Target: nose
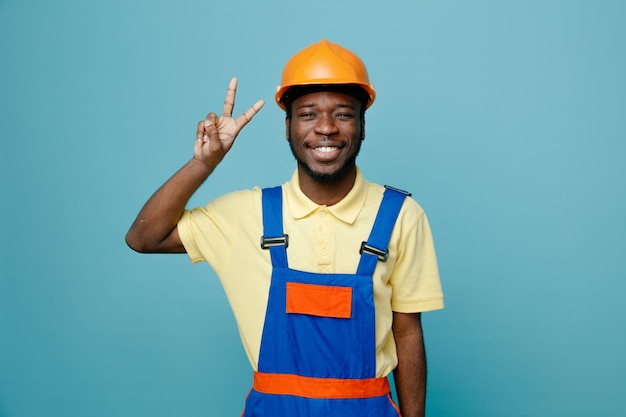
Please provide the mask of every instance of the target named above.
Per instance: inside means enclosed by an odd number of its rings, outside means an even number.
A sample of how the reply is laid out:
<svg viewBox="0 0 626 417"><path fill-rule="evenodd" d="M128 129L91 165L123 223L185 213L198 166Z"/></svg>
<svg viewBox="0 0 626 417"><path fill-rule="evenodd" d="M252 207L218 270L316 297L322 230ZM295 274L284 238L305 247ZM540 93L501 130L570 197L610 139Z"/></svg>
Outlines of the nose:
<svg viewBox="0 0 626 417"><path fill-rule="evenodd" d="M327 136L333 135L333 134L337 133L338 129L332 116L330 115L320 115L315 126L315 129L317 133Z"/></svg>

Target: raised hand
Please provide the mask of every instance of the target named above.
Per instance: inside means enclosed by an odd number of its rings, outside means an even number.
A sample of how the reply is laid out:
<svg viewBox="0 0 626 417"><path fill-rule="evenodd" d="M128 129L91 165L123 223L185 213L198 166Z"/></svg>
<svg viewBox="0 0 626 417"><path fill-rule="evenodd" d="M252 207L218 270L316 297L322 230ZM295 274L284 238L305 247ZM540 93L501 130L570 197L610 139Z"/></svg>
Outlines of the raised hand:
<svg viewBox="0 0 626 417"><path fill-rule="evenodd" d="M223 159L225 155L231 148L235 139L241 130L256 114L261 109L264 104L264 100L259 100L241 115L233 120L232 113L235 104L235 100L237 85L237 78L231 78L224 103L222 115L219 117L214 113L209 113L205 120L199 122L197 127L196 140L194 148L194 158L211 167L215 167Z"/></svg>

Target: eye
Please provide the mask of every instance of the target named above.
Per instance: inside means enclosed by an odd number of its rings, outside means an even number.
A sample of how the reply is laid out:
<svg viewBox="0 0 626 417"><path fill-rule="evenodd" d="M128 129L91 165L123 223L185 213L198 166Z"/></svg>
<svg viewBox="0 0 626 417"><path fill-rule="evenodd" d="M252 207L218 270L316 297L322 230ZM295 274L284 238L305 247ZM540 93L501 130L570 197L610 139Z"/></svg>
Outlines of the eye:
<svg viewBox="0 0 626 417"><path fill-rule="evenodd" d="M345 112L340 112L342 113L337 113L336 117L339 119L347 120L352 119L355 117L353 113Z"/></svg>

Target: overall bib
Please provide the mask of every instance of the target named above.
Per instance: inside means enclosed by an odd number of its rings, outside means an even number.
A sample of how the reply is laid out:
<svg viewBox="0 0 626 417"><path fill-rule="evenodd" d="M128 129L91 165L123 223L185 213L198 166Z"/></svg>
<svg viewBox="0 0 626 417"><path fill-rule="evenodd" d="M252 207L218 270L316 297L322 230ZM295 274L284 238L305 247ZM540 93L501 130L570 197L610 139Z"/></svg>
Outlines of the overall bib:
<svg viewBox="0 0 626 417"><path fill-rule="evenodd" d="M390 188L386 189L368 241L361 244L361 258L355 274L321 274L289 269L287 259L288 236L283 232L282 197L281 186L262 190L264 235L261 241L262 249L269 249L273 268L267 309L261 343L258 367L252 389L248 395L242 417L339 417L398 417L400 414L390 395L390 388L386 377L376 378L375 314L372 276L378 261L386 261L389 238L406 194Z"/></svg>

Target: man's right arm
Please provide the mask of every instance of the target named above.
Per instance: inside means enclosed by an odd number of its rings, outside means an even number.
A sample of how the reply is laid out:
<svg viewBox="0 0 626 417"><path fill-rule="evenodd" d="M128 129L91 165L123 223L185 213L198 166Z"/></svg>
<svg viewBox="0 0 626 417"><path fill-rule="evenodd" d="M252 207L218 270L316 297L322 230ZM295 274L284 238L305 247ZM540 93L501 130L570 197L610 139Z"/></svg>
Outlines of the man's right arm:
<svg viewBox="0 0 626 417"><path fill-rule="evenodd" d="M193 158L175 174L149 199L140 212L126 235L126 242L133 250L143 253L184 253L185 249L180 239L176 226L183 213L186 204L193 194L209 175L212 169L201 162Z"/></svg>
<svg viewBox="0 0 626 417"><path fill-rule="evenodd" d="M215 113L209 113L206 119L198 123L193 158L175 174L147 201L126 235L126 242L133 250L144 253L184 253L185 249L182 243L176 226L184 211L186 204L193 194L213 171L231 148L239 132L263 106L263 100L258 101L243 114L234 120L232 117L238 79L234 78L230 82L224 105L222 116L218 117Z"/></svg>

